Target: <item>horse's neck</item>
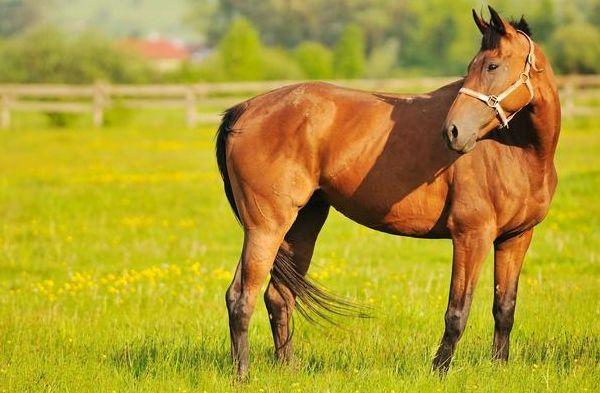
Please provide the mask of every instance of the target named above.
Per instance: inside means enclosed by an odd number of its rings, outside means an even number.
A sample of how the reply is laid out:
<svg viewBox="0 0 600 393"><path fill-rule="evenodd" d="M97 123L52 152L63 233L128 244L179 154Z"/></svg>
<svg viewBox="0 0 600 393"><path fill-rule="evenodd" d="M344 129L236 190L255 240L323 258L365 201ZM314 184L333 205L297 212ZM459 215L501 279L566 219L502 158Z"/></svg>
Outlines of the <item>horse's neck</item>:
<svg viewBox="0 0 600 393"><path fill-rule="evenodd" d="M558 140L560 129L560 105L555 85L551 81L553 75L544 75L542 81L536 90L536 98L533 103L531 111L526 112L527 120L527 132L533 133L530 138L532 151L542 163L552 164Z"/></svg>
<svg viewBox="0 0 600 393"><path fill-rule="evenodd" d="M506 142L513 142L527 150L530 154L539 164L540 169L551 166L554 161L554 155L558 141L558 136L560 132L560 104L558 100L558 95L554 84L550 82L550 76L544 75L542 80L536 88L535 94L536 98L532 103L530 109L519 115L520 119L516 123L514 129L509 129L505 135L509 140Z"/></svg>

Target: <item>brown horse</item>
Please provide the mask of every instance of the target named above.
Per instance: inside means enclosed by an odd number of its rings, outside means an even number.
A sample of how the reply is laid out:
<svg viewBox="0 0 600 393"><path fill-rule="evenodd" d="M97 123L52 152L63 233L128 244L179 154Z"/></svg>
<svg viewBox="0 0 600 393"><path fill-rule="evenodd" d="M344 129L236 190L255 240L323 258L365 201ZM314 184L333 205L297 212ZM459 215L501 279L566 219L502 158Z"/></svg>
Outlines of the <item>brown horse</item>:
<svg viewBox="0 0 600 393"><path fill-rule="evenodd" d="M560 108L553 72L540 48L532 43L526 21L507 23L492 9L489 23L473 12L474 19L483 36L481 49L470 64L466 78L424 95L401 96L351 90L323 83L307 83L284 87L249 100L227 111L217 134L217 158L227 197L244 229L243 251L233 280L226 294L231 340L231 353L240 379L248 375L248 326L261 287L270 273L271 277L265 296L278 360L285 361L291 356L290 317L295 306L310 318L325 317L327 311L342 314L354 312L351 304L340 301L305 279L316 240L331 206L358 223L391 234L423 238L447 238L453 240L453 268L443 336L432 367L445 373L464 329L481 265L493 245L495 253L493 313L495 324L492 358L507 361L520 271L535 226L546 216L557 181L553 160L560 129Z"/></svg>

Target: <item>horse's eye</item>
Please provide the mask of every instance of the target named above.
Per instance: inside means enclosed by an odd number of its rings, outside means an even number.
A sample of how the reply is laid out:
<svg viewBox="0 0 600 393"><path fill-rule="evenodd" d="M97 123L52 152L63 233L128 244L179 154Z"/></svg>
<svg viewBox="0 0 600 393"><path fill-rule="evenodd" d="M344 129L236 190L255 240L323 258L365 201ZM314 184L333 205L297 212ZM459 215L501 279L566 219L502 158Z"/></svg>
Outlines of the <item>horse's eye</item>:
<svg viewBox="0 0 600 393"><path fill-rule="evenodd" d="M487 70L488 71L492 71L498 68L498 65L494 63L492 63L488 65Z"/></svg>

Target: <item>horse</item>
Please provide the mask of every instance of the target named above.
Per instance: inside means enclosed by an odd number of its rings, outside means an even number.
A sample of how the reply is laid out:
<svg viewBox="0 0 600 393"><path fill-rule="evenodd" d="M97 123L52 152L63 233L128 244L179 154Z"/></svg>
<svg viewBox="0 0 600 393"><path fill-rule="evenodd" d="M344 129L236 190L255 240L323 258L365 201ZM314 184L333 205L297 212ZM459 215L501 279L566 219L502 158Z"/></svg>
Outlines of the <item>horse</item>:
<svg viewBox="0 0 600 393"><path fill-rule="evenodd" d="M279 88L236 105L225 112L216 137L216 154L226 196L244 231L243 250L225 297L229 320L231 354L237 378L244 380L249 376L248 327L261 287L271 275L264 296L274 342L276 360L287 363L292 355L290 319L295 308L311 320L329 318L329 314L356 314L355 304L336 297L306 277L317 238L331 206L355 222L389 234L429 239L451 239L453 246L452 273L443 335L431 367L442 375L447 372L457 344L464 331L480 269L487 254L494 248L494 298L492 310L495 322L492 358L501 362L509 359L509 338L513 325L519 275L535 227L546 216L558 181L553 160L560 131L560 105L553 71L542 50L532 40L526 20L506 21L491 6L489 22L473 10L473 18L482 35L481 48L469 65L466 77L423 95L398 95L354 90L320 82L303 83Z"/></svg>

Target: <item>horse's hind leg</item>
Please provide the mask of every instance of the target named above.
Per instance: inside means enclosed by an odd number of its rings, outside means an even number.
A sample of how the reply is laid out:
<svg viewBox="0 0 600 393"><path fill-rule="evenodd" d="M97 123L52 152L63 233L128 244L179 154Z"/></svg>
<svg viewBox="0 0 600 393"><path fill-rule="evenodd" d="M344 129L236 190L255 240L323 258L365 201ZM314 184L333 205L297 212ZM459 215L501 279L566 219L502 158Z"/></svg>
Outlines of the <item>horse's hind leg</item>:
<svg viewBox="0 0 600 393"><path fill-rule="evenodd" d="M508 361L509 352L509 337L513 326L519 276L524 258L530 244L533 230L531 229L519 236L495 243L494 292L493 314L495 321L495 325L493 351L492 355L494 360Z"/></svg>
<svg viewBox="0 0 600 393"><path fill-rule="evenodd" d="M314 195L306 206L301 209L294 223L286 235L278 254L277 258L288 258L298 273L305 275L309 267L317 237L328 215L329 205L318 196ZM282 282L276 282L272 278L264 296L265 303L269 316L274 342L276 359L283 362L288 361L292 355L292 346L290 332L290 320L295 302L295 297L292 291Z"/></svg>
<svg viewBox="0 0 600 393"><path fill-rule="evenodd" d="M275 186L278 179L285 178L280 173L259 177L253 173L247 174L245 178L252 176L256 180L252 182L240 182L235 176L231 177L236 204L244 230L244 242L242 253L236 273L226 295L227 309L229 313L229 328L231 336L231 353L239 379L245 379L248 374L248 327L258 294L271 270L281 243L297 217L300 201L308 201L313 190L308 182L301 186L296 182L292 187L287 184ZM252 167L245 164L240 172Z"/></svg>
<svg viewBox="0 0 600 393"><path fill-rule="evenodd" d="M252 209L246 207L242 217L245 228L242 255L233 280L227 291L226 300L229 317L229 321L231 340L231 352L234 363L237 369L237 375L239 379L245 379L248 374L248 327L256 302L258 294L268 275L284 236L292 224L297 214L297 208L289 204L284 204L255 195L251 195L250 200L254 203L245 206L256 206Z"/></svg>

